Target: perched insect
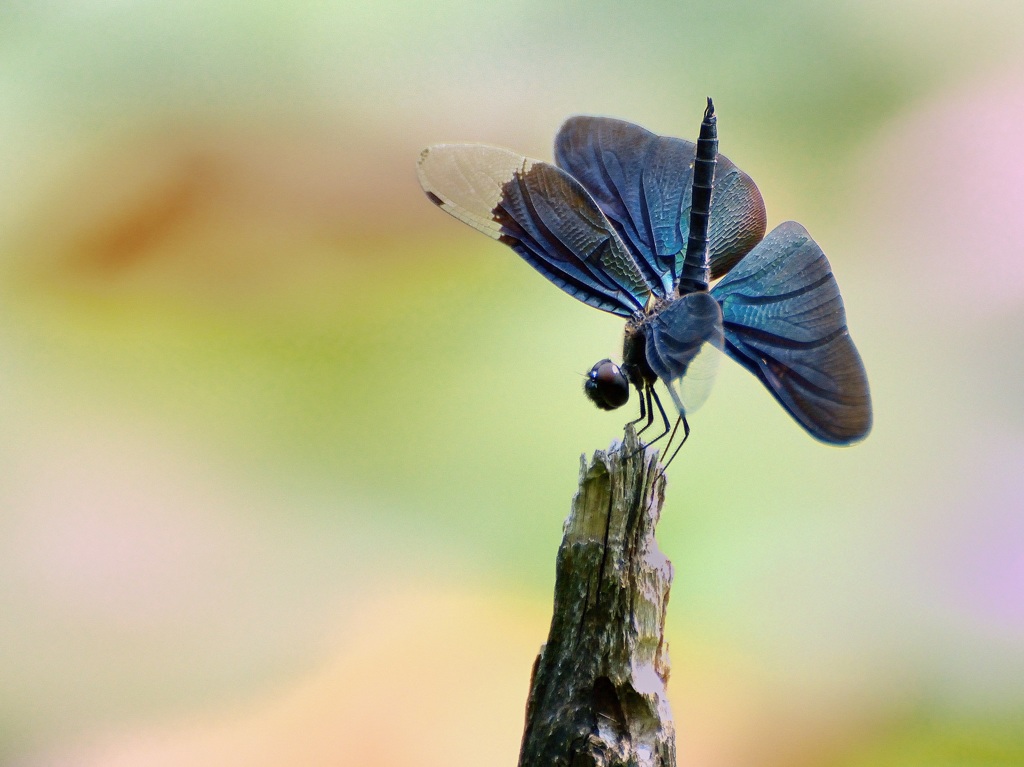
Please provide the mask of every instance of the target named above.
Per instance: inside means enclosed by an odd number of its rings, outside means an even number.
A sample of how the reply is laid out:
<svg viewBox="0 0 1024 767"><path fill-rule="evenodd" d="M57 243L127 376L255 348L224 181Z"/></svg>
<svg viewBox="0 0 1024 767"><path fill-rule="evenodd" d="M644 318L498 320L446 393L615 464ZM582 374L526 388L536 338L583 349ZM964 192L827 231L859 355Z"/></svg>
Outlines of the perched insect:
<svg viewBox="0 0 1024 767"><path fill-rule="evenodd" d="M697 143L656 135L631 123L603 117L573 116L555 136L555 165L527 158L504 149L477 144L435 145L423 151L418 164L419 181L430 200L456 218L508 246L555 285L586 304L627 318L621 367L606 358L593 366L585 383L586 394L599 408L612 410L627 403L631 384L640 394L640 418L652 425L656 404L667 432L670 424L653 385L659 380L667 387L688 436L687 416L706 399L721 350L755 375L806 431L823 442L844 446L864 438L871 428L872 412L865 369L847 328L843 301L825 254L798 222L785 222L766 235L766 214L763 199L751 179L717 151L717 121L710 97Z"/></svg>

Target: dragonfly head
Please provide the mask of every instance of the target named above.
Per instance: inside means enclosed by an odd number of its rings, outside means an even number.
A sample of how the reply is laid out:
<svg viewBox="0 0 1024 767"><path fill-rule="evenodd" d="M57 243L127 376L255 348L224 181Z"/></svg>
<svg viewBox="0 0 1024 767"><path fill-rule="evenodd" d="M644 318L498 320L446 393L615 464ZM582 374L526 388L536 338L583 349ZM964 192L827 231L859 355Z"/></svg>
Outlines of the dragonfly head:
<svg viewBox="0 0 1024 767"><path fill-rule="evenodd" d="M584 388L587 397L598 407L605 410L613 410L625 404L629 398L629 381L619 366L608 359L604 359L595 364L588 373Z"/></svg>

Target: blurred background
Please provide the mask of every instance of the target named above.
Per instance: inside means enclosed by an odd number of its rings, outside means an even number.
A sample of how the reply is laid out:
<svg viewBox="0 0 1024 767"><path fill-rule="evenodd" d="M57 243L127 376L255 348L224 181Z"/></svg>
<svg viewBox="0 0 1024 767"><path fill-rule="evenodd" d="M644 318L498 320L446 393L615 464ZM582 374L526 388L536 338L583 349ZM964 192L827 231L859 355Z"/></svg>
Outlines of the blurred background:
<svg viewBox="0 0 1024 767"><path fill-rule="evenodd" d="M0 10L0 763L9 766L515 764L532 661L548 630L556 550L581 457L618 439L626 414L598 412L581 395L582 376L595 360L620 353L622 322L569 299L502 247L437 211L421 194L413 169L421 147L440 141L483 141L547 160L560 122L572 113L614 114L668 135L695 136L707 94L718 106L721 150L759 183L772 225L800 220L829 254L872 385L876 427L864 444L843 450L815 443L740 366L727 364L671 472L659 543L677 570L667 624L680 763L700 767L1024 766L1024 6L1019 2L592 2L432 3L7 0Z"/></svg>

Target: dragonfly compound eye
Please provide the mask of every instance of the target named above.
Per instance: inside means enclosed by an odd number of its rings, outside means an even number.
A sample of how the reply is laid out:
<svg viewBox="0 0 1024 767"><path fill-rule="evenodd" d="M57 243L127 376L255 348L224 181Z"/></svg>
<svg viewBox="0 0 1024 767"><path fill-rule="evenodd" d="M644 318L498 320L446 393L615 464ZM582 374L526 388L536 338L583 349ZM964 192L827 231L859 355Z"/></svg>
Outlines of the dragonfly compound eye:
<svg viewBox="0 0 1024 767"><path fill-rule="evenodd" d="M588 374L584 387L587 397L600 408L606 410L613 410L625 404L629 398L629 383L619 366L606 359L595 364Z"/></svg>

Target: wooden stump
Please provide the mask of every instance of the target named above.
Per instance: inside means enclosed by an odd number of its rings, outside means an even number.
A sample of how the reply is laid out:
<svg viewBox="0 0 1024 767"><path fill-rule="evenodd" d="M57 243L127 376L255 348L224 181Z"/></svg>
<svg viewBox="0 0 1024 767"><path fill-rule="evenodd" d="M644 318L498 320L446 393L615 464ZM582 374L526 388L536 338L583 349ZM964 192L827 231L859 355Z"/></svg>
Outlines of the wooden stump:
<svg viewBox="0 0 1024 767"><path fill-rule="evenodd" d="M534 664L519 763L520 767L675 767L674 728L666 691L670 665L663 632L673 568L658 548L654 535L663 502L665 482L656 451L642 451L633 428L628 426L623 443L596 452L589 466L582 457L580 480L558 553L553 616L548 639Z"/></svg>

